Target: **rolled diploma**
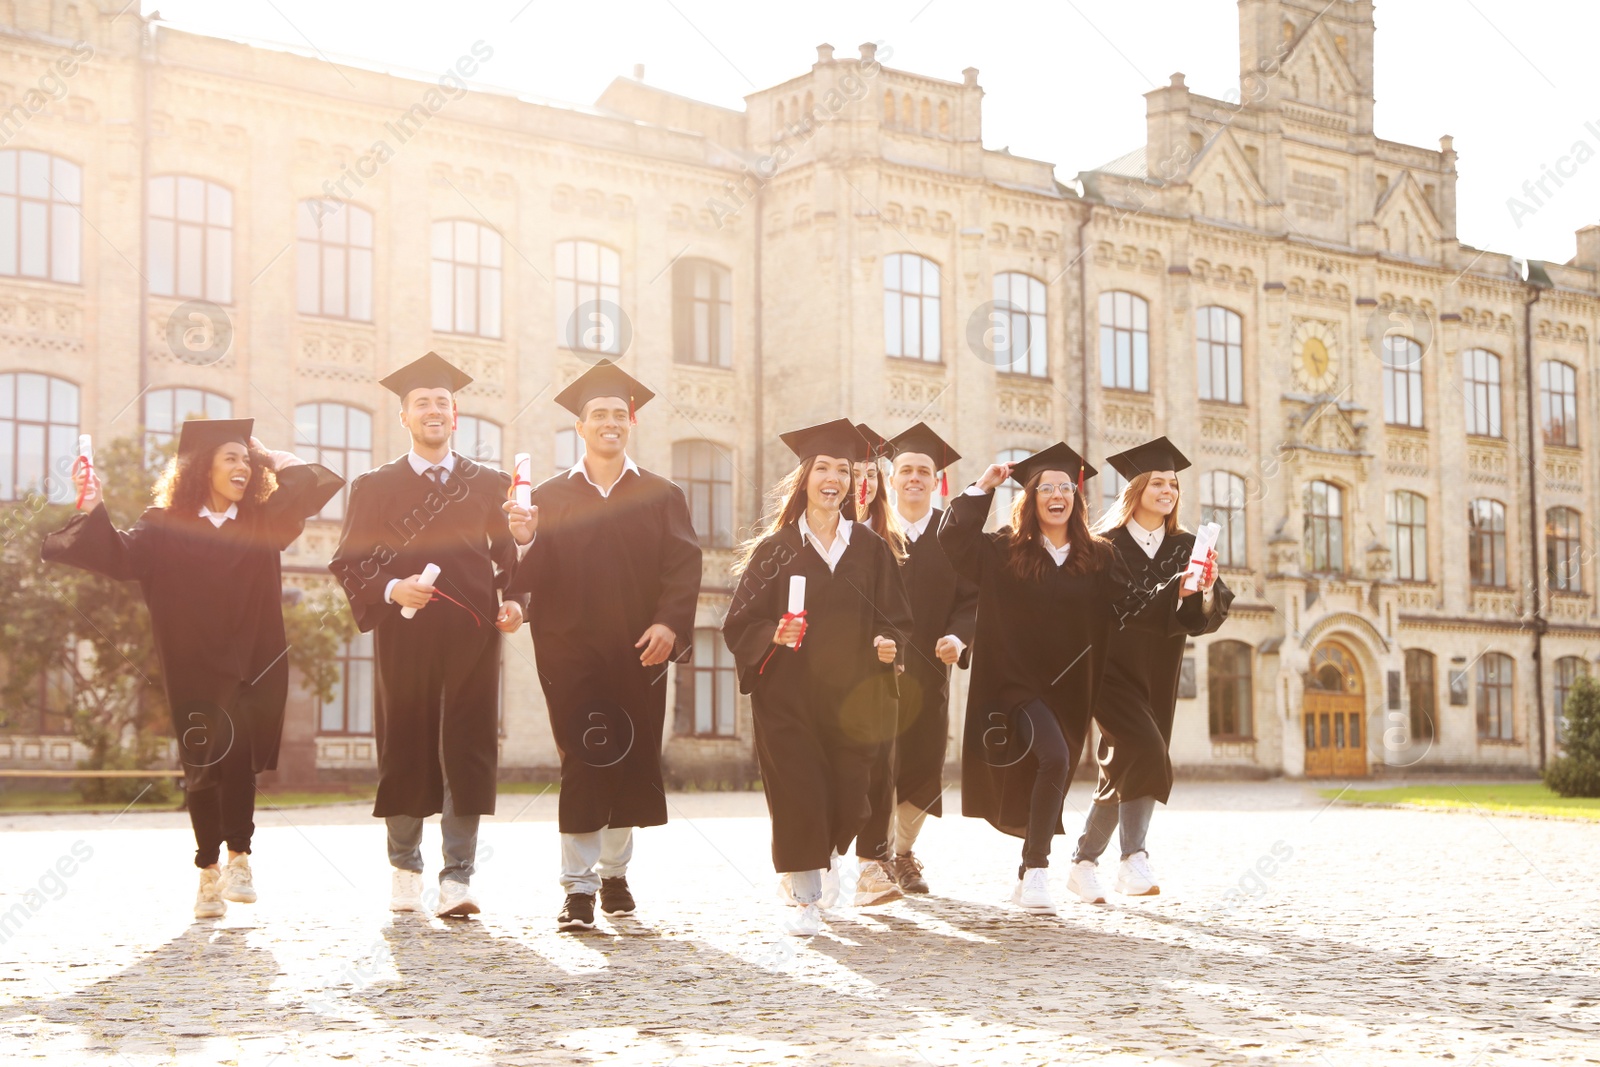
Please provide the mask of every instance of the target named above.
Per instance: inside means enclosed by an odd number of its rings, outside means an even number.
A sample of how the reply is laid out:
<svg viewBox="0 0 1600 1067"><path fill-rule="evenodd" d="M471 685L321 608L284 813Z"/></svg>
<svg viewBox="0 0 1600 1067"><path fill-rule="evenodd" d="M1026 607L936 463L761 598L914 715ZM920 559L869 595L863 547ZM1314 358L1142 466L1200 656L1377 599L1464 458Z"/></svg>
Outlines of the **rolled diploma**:
<svg viewBox="0 0 1600 1067"><path fill-rule="evenodd" d="M425 567L420 576L421 584L432 586L440 573L440 569L436 564L430 563ZM407 607L402 609L401 615L406 619L414 618L418 609Z"/></svg>
<svg viewBox="0 0 1600 1067"><path fill-rule="evenodd" d="M92 437L88 434L80 434L78 440L78 454L85 459L88 464L92 467L93 462L92 449Z"/></svg>
<svg viewBox="0 0 1600 1067"><path fill-rule="evenodd" d="M806 580L803 575L792 575L790 579L787 612L792 615L797 615L804 610Z"/></svg>
<svg viewBox="0 0 1600 1067"><path fill-rule="evenodd" d="M530 453L516 453L514 459L515 501L518 507L526 509L531 506L531 486L530 482L531 462Z"/></svg>
<svg viewBox="0 0 1600 1067"><path fill-rule="evenodd" d="M1201 525L1196 534L1194 546L1184 580L1184 589L1191 591L1196 591L1209 553L1216 543L1220 532L1220 524L1213 522L1209 522Z"/></svg>

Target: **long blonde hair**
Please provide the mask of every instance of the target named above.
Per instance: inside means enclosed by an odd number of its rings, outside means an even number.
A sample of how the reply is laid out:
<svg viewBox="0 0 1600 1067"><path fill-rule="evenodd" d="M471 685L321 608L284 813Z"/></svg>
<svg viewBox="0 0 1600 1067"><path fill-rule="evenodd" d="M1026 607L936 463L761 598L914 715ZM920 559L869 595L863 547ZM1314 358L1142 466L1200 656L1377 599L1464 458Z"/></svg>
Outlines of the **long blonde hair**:
<svg viewBox="0 0 1600 1067"><path fill-rule="evenodd" d="M740 545L738 556L731 569L733 576L742 575L749 565L759 545L766 539L786 526L795 525L807 507L807 479L818 458L814 454L803 460L773 487L769 495L769 510L753 534ZM851 473L846 490L853 504L855 491L854 467L851 463Z"/></svg>
<svg viewBox="0 0 1600 1067"><path fill-rule="evenodd" d="M1134 511L1154 472L1142 472L1126 483L1116 501L1093 526L1094 533L1107 536L1116 529L1124 526L1132 519ZM1164 520L1165 534L1171 536L1185 531L1179 520L1179 511L1181 503L1181 487L1178 479L1174 475L1174 507Z"/></svg>
<svg viewBox="0 0 1600 1067"><path fill-rule="evenodd" d="M878 459L865 461L878 472L878 490L866 507L866 515L862 517L857 495L852 495L852 505L859 521L864 521L887 542L897 561L904 561L907 556L907 540L903 525L895 509L889 506L888 480Z"/></svg>

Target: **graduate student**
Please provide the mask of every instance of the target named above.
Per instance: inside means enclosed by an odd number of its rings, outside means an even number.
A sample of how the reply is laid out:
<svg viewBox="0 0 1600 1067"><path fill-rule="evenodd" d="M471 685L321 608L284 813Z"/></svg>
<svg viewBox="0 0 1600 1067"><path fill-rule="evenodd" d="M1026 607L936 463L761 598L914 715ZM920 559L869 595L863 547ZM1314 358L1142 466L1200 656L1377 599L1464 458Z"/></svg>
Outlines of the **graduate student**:
<svg viewBox="0 0 1600 1067"><path fill-rule="evenodd" d="M1053 836L1062 832L1061 816L1065 793L1084 744L1103 668L1108 634L1122 625L1146 622L1165 627L1177 611L1178 581L1147 591L1131 588L1128 573L1109 543L1089 533L1080 486L1097 472L1066 444L1060 442L1019 462L993 465L946 511L937 537L955 570L979 585L979 602L962 760L963 815L984 818L1001 831L1024 839L1012 901L1029 912L1053 914L1047 871ZM991 534L983 531L995 488L1010 475L1020 483L1008 525Z"/></svg>
<svg viewBox="0 0 1600 1067"><path fill-rule="evenodd" d="M176 452L154 489L154 503L128 532L116 530L102 502L102 487L93 472L81 466L73 474L81 512L42 542L44 560L71 564L116 580L139 582L150 616L187 788L187 805L196 841L195 865L201 870L194 918L222 918L228 901L251 904L257 900L250 863L256 773L276 768L289 680L279 556L301 533L305 518L316 514L345 483L326 467L301 462L293 453L266 450L251 434L253 419L185 421ZM230 852L226 867L219 867L222 845Z"/></svg>
<svg viewBox="0 0 1600 1067"><path fill-rule="evenodd" d="M772 516L734 566L739 579L722 631L735 659L742 691L752 696L756 750L772 826L772 855L793 908L785 920L785 931L803 937L820 932L821 910L837 896L837 859L857 836L869 811L868 789L873 760L892 725L895 669L912 623L898 564L884 539L846 515L855 489L852 464L866 459L867 444L849 421L842 419L780 435L801 462L774 488ZM803 605L790 612L795 577L803 580Z"/></svg>
<svg viewBox="0 0 1600 1067"><path fill-rule="evenodd" d="M465 917L481 910L471 889L480 817L494 813L498 757L500 632L513 633L523 622L523 605L501 594L516 561L516 549L501 505L512 482L508 474L477 463L449 448L456 420L456 394L473 379L431 351L381 380L399 399L398 419L411 438L407 454L357 477L352 484L342 536L329 565L349 599L360 631L374 633L375 725L380 779L373 814L385 819L391 867L391 911L422 912L422 831L427 816L442 814L443 858L435 915ZM431 584L423 579L430 563L440 569Z"/></svg>
<svg viewBox="0 0 1600 1067"><path fill-rule="evenodd" d="M1165 633L1133 628L1110 633L1104 683L1098 695L1095 716L1101 735L1097 753L1100 780L1068 873L1068 889L1084 902L1105 903L1105 894L1096 864L1120 822L1120 862L1115 883L1116 891L1131 896L1157 895L1161 891L1146 850L1146 835L1156 801L1167 802L1173 779L1168 752L1186 638L1217 631L1226 617L1233 594L1216 576L1216 553L1212 549L1199 584L1201 595L1185 597L1177 616L1178 627ZM1187 568L1196 538L1178 523L1180 492L1178 473L1190 467L1189 461L1165 436L1107 458L1128 483L1094 530L1112 542L1137 589L1153 589Z"/></svg>
<svg viewBox="0 0 1600 1067"><path fill-rule="evenodd" d="M868 459L852 464L854 478L857 485L853 515L855 519L870 528L888 543L898 560L903 562L906 556L906 540L903 529L884 489L884 468L894 451L891 442L864 424L857 424L856 428L868 445Z"/></svg>
<svg viewBox="0 0 1600 1067"><path fill-rule="evenodd" d="M506 503L515 539L529 545L511 584L512 594L531 594L530 623L539 676L561 762L559 821L564 902L557 929L593 929L596 891L602 911L611 916L633 915L636 906L626 875L633 848L633 828L663 825L668 818L660 763L669 660L686 663L691 647L703 556L683 491L673 482L640 467L626 452L634 416L655 394L606 359L565 388L555 400L574 415L585 453L576 465L535 487L528 510Z"/></svg>
<svg viewBox="0 0 1600 1067"><path fill-rule="evenodd" d="M949 673L952 665L969 666L976 623L978 588L954 570L936 536L944 512L933 505L935 489L943 483L943 471L961 456L925 423L918 423L890 441L895 515L909 545L902 572L914 623L904 657L905 671L899 680L898 718L893 748L892 788L873 791L871 813L858 841L858 854L887 853L890 876L904 893L925 894L930 890L913 850L927 815L942 816L943 775L949 732Z"/></svg>

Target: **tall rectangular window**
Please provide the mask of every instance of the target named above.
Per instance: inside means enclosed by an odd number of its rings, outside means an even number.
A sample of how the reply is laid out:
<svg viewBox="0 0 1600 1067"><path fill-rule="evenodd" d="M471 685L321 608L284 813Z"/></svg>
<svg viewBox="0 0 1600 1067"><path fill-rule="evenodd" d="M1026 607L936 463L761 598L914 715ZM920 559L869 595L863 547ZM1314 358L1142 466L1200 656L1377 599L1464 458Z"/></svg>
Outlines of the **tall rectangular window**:
<svg viewBox="0 0 1600 1067"><path fill-rule="evenodd" d="M1421 428L1424 424L1423 405L1422 349L1416 341L1404 336L1390 335L1383 338L1382 363L1385 420L1388 424Z"/></svg>
<svg viewBox="0 0 1600 1067"><path fill-rule="evenodd" d="M37 151L0 150L0 275L33 278L75 284L81 281L81 231L82 173L80 167L68 160Z"/></svg>
<svg viewBox="0 0 1600 1067"><path fill-rule="evenodd" d="M884 309L885 351L888 356L939 362L942 358L940 305L940 275L937 263L922 256L908 253L895 253L884 257Z"/></svg>
<svg viewBox="0 0 1600 1067"><path fill-rule="evenodd" d="M1101 293L1099 300L1099 328L1102 387L1143 392L1149 392L1149 310L1147 301L1135 294L1123 290Z"/></svg>
<svg viewBox="0 0 1600 1067"><path fill-rule="evenodd" d="M737 682L736 665L717 628L701 627L694 630L693 664L680 664L678 668L678 728L680 732L699 736L718 737L736 737Z"/></svg>
<svg viewBox="0 0 1600 1067"><path fill-rule="evenodd" d="M1509 741L1515 740L1513 691L1514 665L1511 656L1500 653L1490 652L1480 657L1476 665L1477 715L1479 739Z"/></svg>
<svg viewBox="0 0 1600 1067"><path fill-rule="evenodd" d="M1404 672L1410 704L1410 740L1432 740L1437 734L1437 699L1435 675L1435 656L1429 651L1418 649L1407 649L1404 654Z"/></svg>
<svg viewBox="0 0 1600 1067"><path fill-rule="evenodd" d="M1576 448L1579 443L1577 413L1577 375L1574 367L1561 361L1547 360L1540 367L1540 384L1541 417L1545 444Z"/></svg>
<svg viewBox="0 0 1600 1067"><path fill-rule="evenodd" d="M336 402L311 402L295 407L295 451L303 460L320 464L349 481L372 467L372 416L364 410ZM349 490L347 485L325 505L318 518L325 520L343 520Z"/></svg>
<svg viewBox="0 0 1600 1067"><path fill-rule="evenodd" d="M1195 309L1198 390L1200 399L1243 404L1242 359L1242 318L1236 313L1223 307L1209 306Z"/></svg>
<svg viewBox="0 0 1600 1067"><path fill-rule="evenodd" d="M1251 646L1239 641L1215 641L1207 649L1210 736L1214 739L1251 738L1253 734Z"/></svg>
<svg viewBox="0 0 1600 1067"><path fill-rule="evenodd" d="M70 471L76 457L79 428L79 387L68 381L39 373L0 373L0 501L17 501L32 493L42 493L51 503L65 503L75 500Z"/></svg>
<svg viewBox="0 0 1600 1067"><path fill-rule="evenodd" d="M373 733L374 679L373 633L356 634L341 647L338 663L339 673L331 699L320 704L319 731L325 734L369 735Z"/></svg>
<svg viewBox="0 0 1600 1067"><path fill-rule="evenodd" d="M1583 588L1582 575L1582 542L1580 513L1568 506L1548 509L1545 528L1546 546L1546 572L1548 585L1552 590L1570 593L1581 593Z"/></svg>
<svg viewBox="0 0 1600 1067"><path fill-rule="evenodd" d="M1304 503L1304 546L1306 568L1313 573L1344 573L1343 535L1342 490L1337 486L1324 481L1314 481L1306 487Z"/></svg>
<svg viewBox="0 0 1600 1067"><path fill-rule="evenodd" d="M620 304L620 254L612 248L587 240L565 240L557 243L555 249L556 328L558 345L569 349L617 355L623 351L626 325Z"/></svg>
<svg viewBox="0 0 1600 1067"><path fill-rule="evenodd" d="M1505 509L1502 503L1493 499L1477 498L1469 503L1469 565L1472 585L1486 587L1505 587L1507 583L1507 559Z"/></svg>
<svg viewBox="0 0 1600 1067"><path fill-rule="evenodd" d="M151 294L190 299L202 299L218 304L232 304L231 272L233 248L233 194L227 187L198 177L182 175L153 177L149 183L149 201L147 275Z"/></svg>
<svg viewBox="0 0 1600 1067"><path fill-rule="evenodd" d="M713 548L727 548L733 546L732 489L732 464L724 448L704 440L677 441L673 446L673 478L687 496L692 521L702 546Z"/></svg>
<svg viewBox="0 0 1600 1067"><path fill-rule="evenodd" d="M432 228L432 330L496 338L502 337L502 238L495 230L469 220L434 221Z"/></svg>
<svg viewBox="0 0 1600 1067"><path fill-rule="evenodd" d="M1419 494L1404 490L1391 493L1387 498L1387 524L1395 575L1396 579L1422 582L1428 580L1427 559L1427 499Z"/></svg>
<svg viewBox="0 0 1600 1067"><path fill-rule="evenodd" d="M300 313L372 322L373 272L373 215L364 207L335 200L311 199L301 201L296 212L297 240L297 309Z"/></svg>
<svg viewBox="0 0 1600 1067"><path fill-rule="evenodd" d="M997 273L993 278L994 358L997 368L1003 371L1041 378L1049 377L1046 285L1040 280L1019 272Z"/></svg>
<svg viewBox="0 0 1600 1067"><path fill-rule="evenodd" d="M1498 356L1486 349L1466 349L1462 354L1466 430L1469 435L1501 437L1501 362Z"/></svg>
<svg viewBox="0 0 1600 1067"><path fill-rule="evenodd" d="M676 362L727 368L731 366L732 346L731 273L727 267L702 259L679 259L673 266L673 309L674 353Z"/></svg>
<svg viewBox="0 0 1600 1067"><path fill-rule="evenodd" d="M1226 567L1247 567L1247 529L1245 519L1246 492L1244 479L1236 474L1225 471L1212 471L1202 475L1200 481L1201 523L1216 522L1220 527L1216 548L1218 565Z"/></svg>

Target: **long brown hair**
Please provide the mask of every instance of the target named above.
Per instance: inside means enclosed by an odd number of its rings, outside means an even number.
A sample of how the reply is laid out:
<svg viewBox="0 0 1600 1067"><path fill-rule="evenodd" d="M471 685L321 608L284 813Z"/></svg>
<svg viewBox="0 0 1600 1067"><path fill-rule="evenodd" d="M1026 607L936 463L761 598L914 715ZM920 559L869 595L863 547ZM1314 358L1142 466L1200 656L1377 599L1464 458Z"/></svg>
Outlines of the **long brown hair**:
<svg viewBox="0 0 1600 1067"><path fill-rule="evenodd" d="M769 492L769 510L751 537L741 544L738 556L732 567L735 577L744 573L760 543L786 526L795 525L807 507L807 479L818 458L814 454L803 460ZM855 491L853 463L845 492L853 502Z"/></svg>
<svg viewBox="0 0 1600 1067"><path fill-rule="evenodd" d="M1032 581L1042 580L1048 560L1045 550L1037 543L1041 533L1037 509L1037 488L1045 471L1038 471L1029 479L1012 501L1010 534L1006 544L1008 566L1017 577ZM1113 547L1109 541L1091 532L1086 519L1082 495L1075 492L1072 509L1067 520L1068 545L1072 548L1060 569L1066 574L1080 574L1101 570L1109 564Z"/></svg>
<svg viewBox="0 0 1600 1067"><path fill-rule="evenodd" d="M203 452L173 455L163 470L152 491L154 505L183 516L197 516L201 506L209 506L212 465L217 451L224 443ZM264 502L277 487L272 459L259 449L247 445L251 470L251 475L244 498L239 502L241 512Z"/></svg>
<svg viewBox="0 0 1600 1067"><path fill-rule="evenodd" d="M1107 535L1128 523L1154 472L1142 472L1127 482L1116 501L1093 526L1093 533ZM1178 519L1181 501L1181 487L1176 475L1173 480L1174 490L1174 507L1164 520L1165 533L1168 537L1185 531Z"/></svg>
<svg viewBox="0 0 1600 1067"><path fill-rule="evenodd" d="M858 521L864 521L887 542L897 561L904 561L907 556L907 541L902 523L893 508L889 507L888 481L877 459L867 461L878 473L878 490L866 507L866 515L862 516L858 495L853 494L851 500Z"/></svg>

